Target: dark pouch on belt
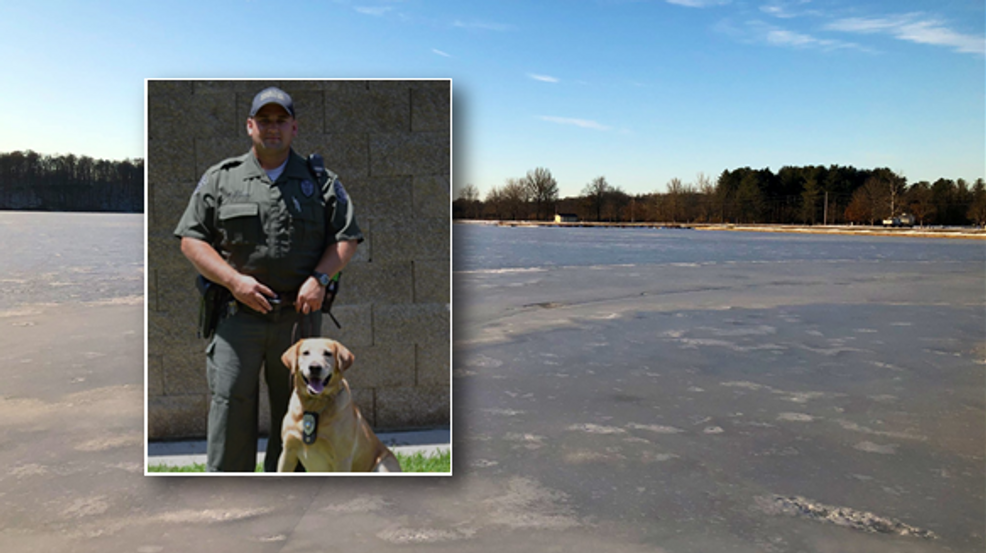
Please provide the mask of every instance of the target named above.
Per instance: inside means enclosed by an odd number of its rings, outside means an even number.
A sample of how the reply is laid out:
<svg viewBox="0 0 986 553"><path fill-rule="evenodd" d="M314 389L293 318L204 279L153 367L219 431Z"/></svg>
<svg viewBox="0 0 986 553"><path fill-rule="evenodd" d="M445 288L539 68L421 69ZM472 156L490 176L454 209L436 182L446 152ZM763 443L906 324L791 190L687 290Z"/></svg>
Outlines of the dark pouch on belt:
<svg viewBox="0 0 986 553"><path fill-rule="evenodd" d="M201 295L200 303L198 337L211 339L220 320L224 313L228 300L229 292L223 287L207 279L201 275L196 276L196 286Z"/></svg>

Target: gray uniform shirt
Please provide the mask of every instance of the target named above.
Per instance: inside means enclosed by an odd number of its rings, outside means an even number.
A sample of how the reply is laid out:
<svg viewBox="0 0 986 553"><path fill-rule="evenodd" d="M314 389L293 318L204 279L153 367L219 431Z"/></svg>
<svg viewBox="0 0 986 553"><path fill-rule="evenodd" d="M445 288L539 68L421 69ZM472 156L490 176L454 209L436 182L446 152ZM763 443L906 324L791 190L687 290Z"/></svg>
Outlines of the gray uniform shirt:
<svg viewBox="0 0 986 553"><path fill-rule="evenodd" d="M295 292L311 274L329 244L346 240L362 241L363 237L354 216L352 203L335 174L328 172L326 183L320 184L309 169L306 160L291 150L286 168L276 181L272 182L252 153L226 160L208 169L200 180L174 233L178 237L191 237L212 244L226 261L239 272L252 276L278 293Z"/></svg>

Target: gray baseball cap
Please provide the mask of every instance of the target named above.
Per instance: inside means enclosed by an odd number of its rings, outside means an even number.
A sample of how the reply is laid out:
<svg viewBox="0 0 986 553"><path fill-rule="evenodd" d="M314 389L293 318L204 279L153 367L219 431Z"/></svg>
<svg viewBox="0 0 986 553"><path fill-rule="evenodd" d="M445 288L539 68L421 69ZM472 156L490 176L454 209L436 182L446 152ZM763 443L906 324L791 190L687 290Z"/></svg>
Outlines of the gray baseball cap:
<svg viewBox="0 0 986 553"><path fill-rule="evenodd" d="M269 87L257 93L254 98L249 116L253 118L263 106L272 103L282 106L293 118L295 115L292 98L284 91L276 87Z"/></svg>

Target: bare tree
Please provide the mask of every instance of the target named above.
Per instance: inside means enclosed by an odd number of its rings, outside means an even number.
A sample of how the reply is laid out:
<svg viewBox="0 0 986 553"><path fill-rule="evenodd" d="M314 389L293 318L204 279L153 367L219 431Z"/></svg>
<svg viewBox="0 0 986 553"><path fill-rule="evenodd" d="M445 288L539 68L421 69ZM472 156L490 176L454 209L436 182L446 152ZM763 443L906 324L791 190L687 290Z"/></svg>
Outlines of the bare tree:
<svg viewBox="0 0 986 553"><path fill-rule="evenodd" d="M611 186L604 199L604 204L602 213L607 221L618 221L622 220L631 199L629 195L624 192L619 186Z"/></svg>
<svg viewBox="0 0 986 553"><path fill-rule="evenodd" d="M868 222L872 225L872 205L864 189L861 187L855 191L845 211L844 216L846 220L852 223L864 223Z"/></svg>
<svg viewBox="0 0 986 553"><path fill-rule="evenodd" d="M870 194L874 199L878 199L884 205L878 206L875 214L876 218L895 217L900 213L904 193L906 189L906 179L886 167L873 170L871 177L866 182L864 186L877 188Z"/></svg>
<svg viewBox="0 0 986 553"><path fill-rule="evenodd" d="M699 171L696 177L696 181L695 185L700 196L700 210L699 215L702 221L707 222L712 220L713 212L713 199L715 192L715 186L710 177Z"/></svg>
<svg viewBox="0 0 986 553"><path fill-rule="evenodd" d="M632 223L639 221L647 220L647 206L649 199L646 195L637 195L629 197L622 211L621 216L622 220L628 221Z"/></svg>
<svg viewBox="0 0 986 553"><path fill-rule="evenodd" d="M596 221L600 221L602 216L603 206L605 202L607 195L613 188L609 185L604 176L599 176L586 185L582 191L582 196L586 198L590 207L596 212Z"/></svg>
<svg viewBox="0 0 986 553"><path fill-rule="evenodd" d="M664 205L667 211L666 215L670 220L671 223L676 223L681 210L683 199L683 195L685 192L685 186L679 178L675 177L666 184L667 190L665 197Z"/></svg>
<svg viewBox="0 0 986 553"><path fill-rule="evenodd" d="M504 206L508 217L515 220L526 218L527 205L529 201L529 192L524 182L524 179L508 178L502 190Z"/></svg>
<svg viewBox="0 0 986 553"><path fill-rule="evenodd" d="M125 159L121 161L97 160L83 156L80 160L73 156L44 155L29 150L0 155L0 208L55 210L60 211L94 211L139 212L143 209L144 188L143 173L144 163L142 159Z"/></svg>
<svg viewBox="0 0 986 553"><path fill-rule="evenodd" d="M468 202L475 201L479 201L479 191L477 187L473 184L468 184L461 189L459 193L458 198L464 200Z"/></svg>
<svg viewBox="0 0 986 553"><path fill-rule="evenodd" d="M546 218L549 215L558 199L558 186L556 181L552 176L550 170L540 167L529 171L523 181L528 190L529 199L535 203L535 219L542 220L542 208L544 208Z"/></svg>
<svg viewBox="0 0 986 553"><path fill-rule="evenodd" d="M468 218L478 218L481 205L479 199L480 197L478 188L472 184L468 184L460 190L457 199L454 203L454 207L461 210L461 216Z"/></svg>
<svg viewBox="0 0 986 553"><path fill-rule="evenodd" d="M865 184L854 192L845 214L847 220L860 223L867 222L871 225L875 224L876 220L882 219L885 214L889 212L889 204L888 191L879 177L873 176L866 180Z"/></svg>
<svg viewBox="0 0 986 553"><path fill-rule="evenodd" d="M907 183L907 179L894 172L890 172L885 178L885 185L888 189L888 194L890 198L890 216L895 217L901 212L900 207L902 204L902 198L906 189Z"/></svg>
<svg viewBox="0 0 986 553"><path fill-rule="evenodd" d="M504 203L504 197L503 193L499 187L493 186L487 194L484 209L484 215L492 217L494 219L500 219L503 217Z"/></svg>

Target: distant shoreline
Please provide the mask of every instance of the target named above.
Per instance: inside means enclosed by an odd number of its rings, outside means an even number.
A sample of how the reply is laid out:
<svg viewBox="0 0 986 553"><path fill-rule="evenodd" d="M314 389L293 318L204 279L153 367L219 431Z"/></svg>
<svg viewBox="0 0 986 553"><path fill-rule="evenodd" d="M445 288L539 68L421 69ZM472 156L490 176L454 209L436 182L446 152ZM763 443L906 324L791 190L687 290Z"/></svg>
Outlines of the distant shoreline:
<svg viewBox="0 0 986 553"><path fill-rule="evenodd" d="M650 223L615 223L599 222L558 223L551 221L514 221L457 219L452 222L459 224L473 224L518 227L567 227L642 228L692 230L806 234L881 236L931 238L971 239L986 240L986 229L971 227L958 227L936 228L929 227L889 228L878 226L824 225L811 226L768 224L704 224Z"/></svg>
<svg viewBox="0 0 986 553"><path fill-rule="evenodd" d="M35 207L30 208L26 207L19 208L7 207L0 207L0 212L12 212L35 213L83 213L106 214L138 214L143 215L145 211L109 210L101 210L81 209L77 210L69 209L51 209Z"/></svg>

